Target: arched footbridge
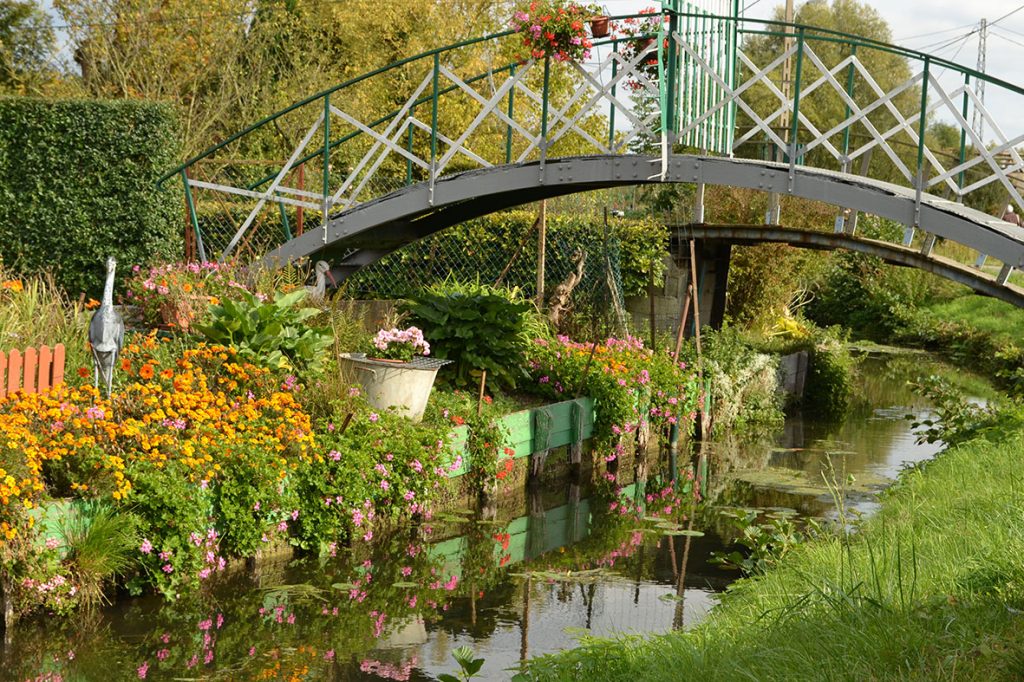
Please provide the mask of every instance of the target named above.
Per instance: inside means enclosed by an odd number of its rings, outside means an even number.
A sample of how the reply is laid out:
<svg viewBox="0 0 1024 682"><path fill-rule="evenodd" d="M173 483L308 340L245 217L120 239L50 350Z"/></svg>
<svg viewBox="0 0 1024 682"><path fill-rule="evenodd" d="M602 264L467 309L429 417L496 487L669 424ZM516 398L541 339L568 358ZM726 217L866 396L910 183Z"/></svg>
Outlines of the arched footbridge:
<svg viewBox="0 0 1024 682"><path fill-rule="evenodd" d="M1021 306L1024 299L1008 281L1013 269L1024 268L1024 229L981 211L1012 202L1022 207L1024 119L997 122L977 92L979 85L1024 104L1024 89L928 54L811 26L744 18L732 0L709 0L685 5L666 0L660 12L612 18L619 31L594 40L591 55L580 62L516 58L523 39L512 31L469 40L405 59L314 95L243 130L164 176L162 185L177 176L182 183L199 258L254 257L269 265L301 258L325 258L342 277L412 242L470 218L541 199L604 188L671 182L697 185L696 228L741 243L781 241L820 248L853 248L954 279ZM767 226L703 226L705 186L722 185L759 190L770 196ZM836 206L836 234L777 228L784 220L777 197L799 197ZM866 240L855 234L856 213L876 214L907 226L898 245ZM975 267L936 256L937 238L964 244L976 254ZM999 262L998 274L989 275L978 267L988 258Z"/></svg>

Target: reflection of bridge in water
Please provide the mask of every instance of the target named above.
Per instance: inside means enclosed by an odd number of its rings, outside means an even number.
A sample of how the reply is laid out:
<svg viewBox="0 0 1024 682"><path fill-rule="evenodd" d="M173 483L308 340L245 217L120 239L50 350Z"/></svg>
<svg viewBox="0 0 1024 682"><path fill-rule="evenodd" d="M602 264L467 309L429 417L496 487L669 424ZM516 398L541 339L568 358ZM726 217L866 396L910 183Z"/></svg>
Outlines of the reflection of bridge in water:
<svg viewBox="0 0 1024 682"><path fill-rule="evenodd" d="M275 263L302 257L331 259L336 275L344 276L410 243L467 219L543 198L624 185L687 183L698 187L694 224L702 224L704 187L726 185L764 191L772 197L767 223L780 224L779 197L800 197L836 206L836 236L781 239L781 230L733 232L723 237L736 243L783 240L826 248L868 248L856 233L856 214L870 212L906 226L899 244L869 246L891 262L923 268L1020 305L1024 292L1007 283L1012 270L1024 266L1024 229L992 217L977 207L1024 203L1018 181L1024 162L1016 147L1024 141L1024 122L995 120L973 89L978 82L1024 103L1024 89L927 54L815 27L681 10L678 3L667 0L644 36L595 39L595 59L589 62L511 61L520 38L509 32L469 40L397 62L314 95L243 130L174 171L183 181L199 255L228 258L244 252ZM974 269L936 256L938 238L966 245L976 258ZM926 130L929 117L951 122L958 144L940 143ZM980 119L996 138L988 146L968 121ZM994 276L979 269L987 257L1001 264ZM698 229L708 239L716 228L705 225Z"/></svg>

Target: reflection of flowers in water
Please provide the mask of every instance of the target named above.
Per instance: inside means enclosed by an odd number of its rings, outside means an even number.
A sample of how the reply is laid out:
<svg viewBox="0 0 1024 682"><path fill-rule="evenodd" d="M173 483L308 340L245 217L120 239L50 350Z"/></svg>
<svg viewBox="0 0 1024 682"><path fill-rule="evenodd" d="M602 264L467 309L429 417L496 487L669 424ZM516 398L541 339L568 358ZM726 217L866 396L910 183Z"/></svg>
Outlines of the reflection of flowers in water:
<svg viewBox="0 0 1024 682"><path fill-rule="evenodd" d="M360 664L360 670L365 673L374 674L382 678L400 681L405 681L410 679L412 669L418 664L418 658L414 655L412 658L404 662L400 665L373 659L369 659L363 660Z"/></svg>

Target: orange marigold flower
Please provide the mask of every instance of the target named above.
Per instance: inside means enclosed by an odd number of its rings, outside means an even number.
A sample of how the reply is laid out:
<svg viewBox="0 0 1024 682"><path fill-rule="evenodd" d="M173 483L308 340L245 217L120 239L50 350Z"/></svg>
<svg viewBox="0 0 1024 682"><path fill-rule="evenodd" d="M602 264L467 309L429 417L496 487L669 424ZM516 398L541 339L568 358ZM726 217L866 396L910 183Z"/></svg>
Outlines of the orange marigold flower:
<svg viewBox="0 0 1024 682"><path fill-rule="evenodd" d="M7 280L0 283L0 288L10 290L16 293L23 291L23 285L20 279L14 279L12 280Z"/></svg>
<svg viewBox="0 0 1024 682"><path fill-rule="evenodd" d="M131 360L124 358L121 361L121 370L129 374L131 370Z"/></svg>
<svg viewBox="0 0 1024 682"><path fill-rule="evenodd" d="M91 297L85 304L85 309L91 310L99 307L100 303L101 302Z"/></svg>
<svg viewBox="0 0 1024 682"><path fill-rule="evenodd" d="M154 375L154 369L152 364L147 363L140 368L139 373L140 378L147 380L152 379Z"/></svg>
<svg viewBox="0 0 1024 682"><path fill-rule="evenodd" d="M87 378L89 374L89 370L88 369L84 367L80 367L79 369L78 367L78 373L79 377L83 378Z"/></svg>
<svg viewBox="0 0 1024 682"><path fill-rule="evenodd" d="M173 370L165 369L160 372L160 377L163 379L171 379L174 375Z"/></svg>

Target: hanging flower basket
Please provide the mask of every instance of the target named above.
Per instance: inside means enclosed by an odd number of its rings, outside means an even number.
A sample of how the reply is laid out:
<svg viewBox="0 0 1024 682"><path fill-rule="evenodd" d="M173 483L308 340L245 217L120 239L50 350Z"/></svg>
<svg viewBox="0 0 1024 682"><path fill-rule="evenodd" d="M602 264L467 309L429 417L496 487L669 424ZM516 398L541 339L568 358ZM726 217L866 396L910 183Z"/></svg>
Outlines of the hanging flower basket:
<svg viewBox="0 0 1024 682"><path fill-rule="evenodd" d="M589 21L590 23L591 36L594 38L602 38L607 37L610 33L610 17L605 15L591 17Z"/></svg>
<svg viewBox="0 0 1024 682"><path fill-rule="evenodd" d="M631 61L636 57L648 51L650 47L656 43L660 27L665 17L654 8L644 8L638 14L647 16L631 17L618 23L615 27L621 38L619 53L623 58ZM658 51L647 52L639 65L639 69L648 80L655 81L658 77ZM633 90L639 90L643 86L637 81L631 79L626 86ZM670 46L669 39L666 35L663 45L666 57Z"/></svg>
<svg viewBox="0 0 1024 682"><path fill-rule="evenodd" d="M586 23L601 11L594 6L563 0L534 0L517 5L510 22L511 28L522 35L522 43L528 53L522 60L552 58L558 61L579 61L589 58L592 44L586 33Z"/></svg>

